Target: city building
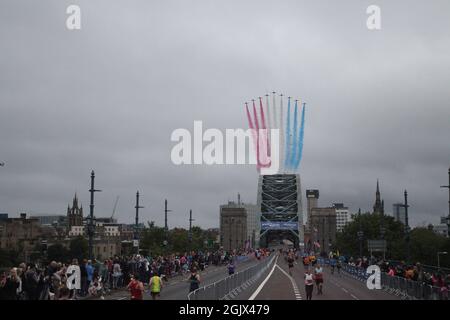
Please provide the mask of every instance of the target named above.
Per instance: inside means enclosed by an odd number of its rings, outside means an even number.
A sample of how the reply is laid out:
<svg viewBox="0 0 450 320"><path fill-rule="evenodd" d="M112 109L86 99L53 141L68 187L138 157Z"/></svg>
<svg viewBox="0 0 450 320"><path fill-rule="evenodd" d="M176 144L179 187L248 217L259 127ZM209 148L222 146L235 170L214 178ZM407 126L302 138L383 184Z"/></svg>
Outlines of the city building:
<svg viewBox="0 0 450 320"><path fill-rule="evenodd" d="M81 205L79 208L77 195L75 193L75 195L73 199L72 209L68 204L67 213L68 229L70 233L71 228L75 226L83 226L83 209Z"/></svg>
<svg viewBox="0 0 450 320"><path fill-rule="evenodd" d="M68 234L69 237L85 236L85 226L73 226L69 229Z"/></svg>
<svg viewBox="0 0 450 320"><path fill-rule="evenodd" d="M318 207L319 191L320 190L313 190L309 189L311 190L306 190L307 209L307 213L306 230L309 231L310 231L309 224L311 220L312 207L313 208L314 208Z"/></svg>
<svg viewBox="0 0 450 320"><path fill-rule="evenodd" d="M334 249L332 246L336 239L336 232L337 228L336 223L336 207L329 207L327 208L312 208L311 217L311 224L310 222L311 232L310 236L312 239L314 245L315 243L315 251L319 251L322 253L327 253Z"/></svg>
<svg viewBox="0 0 450 320"><path fill-rule="evenodd" d="M376 195L376 199L373 208L373 213L377 213L383 215L384 215L384 200L381 199L381 196L379 186L379 182L377 179Z"/></svg>
<svg viewBox="0 0 450 320"><path fill-rule="evenodd" d="M7 249L17 251L21 259L28 263L30 255L34 252L37 245L40 244L43 232L38 219L32 218L27 218L26 213L21 213L19 218L8 218L0 220L0 249Z"/></svg>
<svg viewBox="0 0 450 320"><path fill-rule="evenodd" d="M349 211L348 207L345 207L343 203L334 203L333 206L335 208L336 216L336 230L339 232L350 222L350 218Z"/></svg>
<svg viewBox="0 0 450 320"><path fill-rule="evenodd" d="M254 248L259 246L259 237L260 229L259 224L258 209L257 205L253 204L243 204L241 205L245 208L247 215L247 240L249 240L250 244L251 247Z"/></svg>
<svg viewBox="0 0 450 320"><path fill-rule="evenodd" d="M448 237L448 228L447 224L436 224L438 225L433 225L433 231L437 234L441 235L445 237Z"/></svg>
<svg viewBox="0 0 450 320"><path fill-rule="evenodd" d="M31 218L35 218L39 220L40 225L51 226L65 226L67 223L67 218L69 218L65 215L31 215Z"/></svg>
<svg viewBox="0 0 450 320"><path fill-rule="evenodd" d="M398 221L405 225L406 225L406 212L405 207L403 203L397 203L393 204L393 214L395 221Z"/></svg>
<svg viewBox="0 0 450 320"><path fill-rule="evenodd" d="M106 238L102 239L98 239L94 240L93 249L93 254L95 258L101 261L104 260L108 259L115 256L116 255L121 255L122 253L122 245L120 239L111 239Z"/></svg>
<svg viewBox="0 0 450 320"><path fill-rule="evenodd" d="M239 206L234 202L230 202L226 205L220 205L220 229L221 245L226 251L235 249L244 248L248 239L247 228L247 210L243 206Z"/></svg>

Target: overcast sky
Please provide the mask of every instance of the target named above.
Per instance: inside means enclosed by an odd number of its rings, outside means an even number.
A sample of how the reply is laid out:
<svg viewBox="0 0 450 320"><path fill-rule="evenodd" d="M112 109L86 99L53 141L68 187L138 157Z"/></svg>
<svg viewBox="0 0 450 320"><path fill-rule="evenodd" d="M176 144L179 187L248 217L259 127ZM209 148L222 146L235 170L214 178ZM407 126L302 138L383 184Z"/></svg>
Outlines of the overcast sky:
<svg viewBox="0 0 450 320"><path fill-rule="evenodd" d="M170 159L172 130L179 128L193 129L193 120L202 120L206 128L248 128L242 103L272 91L302 99L307 102L304 154L300 170L303 189L320 188L320 205L327 206L334 202L344 202L353 212L372 209L378 177L386 212L392 215L392 203L403 200L404 188L409 192L411 224L439 223L439 217L448 213L448 193L439 187L447 182L447 171L450 165L450 1L285 1L240 0L118 1L45 0L37 1L1 0L0 5L0 162L7 162L0 170L0 211L15 216L21 212L63 214L76 191L88 213L90 170L96 171L96 187L104 191L96 194L96 216L110 216L116 196L120 196L116 215L121 222L133 222L135 192L140 189L143 206L141 219L163 225L164 198L169 199L169 227L188 225L188 209L194 210L195 224L205 227L218 227L219 205L235 198L238 191L245 202L256 202L257 174L254 166L175 166ZM370 32L366 27L366 9L371 3L381 6L382 30ZM66 30L66 7L77 3L81 8L81 31Z"/></svg>

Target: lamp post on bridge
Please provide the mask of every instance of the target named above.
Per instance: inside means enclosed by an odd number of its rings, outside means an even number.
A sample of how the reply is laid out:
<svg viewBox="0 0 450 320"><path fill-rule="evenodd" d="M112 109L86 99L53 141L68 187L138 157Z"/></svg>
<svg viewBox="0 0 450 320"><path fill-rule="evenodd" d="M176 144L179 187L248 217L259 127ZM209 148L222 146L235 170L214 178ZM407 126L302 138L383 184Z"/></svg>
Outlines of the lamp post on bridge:
<svg viewBox="0 0 450 320"><path fill-rule="evenodd" d="M449 208L449 213L446 219L447 229L447 234L450 238L450 169L449 167L448 174L448 185L441 186L441 188L448 188L449 190L449 202L448 200Z"/></svg>
<svg viewBox="0 0 450 320"><path fill-rule="evenodd" d="M406 189L404 192L404 205L403 205L405 209L405 228L406 236L407 254L407 261L411 260L410 259L410 236L408 210L409 205L408 204L408 194Z"/></svg>
<svg viewBox="0 0 450 320"><path fill-rule="evenodd" d="M191 251L192 245L192 221L194 221L194 219L192 217L192 209L190 209L189 214L189 229L188 238L189 248L189 252Z"/></svg>
<svg viewBox="0 0 450 320"><path fill-rule="evenodd" d="M165 237L164 244L167 249L168 239L168 230L169 232L168 223L168 215L167 217L168 212L172 212L172 210L168 210L168 202L166 198L165 201L165 207L164 211L165 217Z"/></svg>
<svg viewBox="0 0 450 320"><path fill-rule="evenodd" d="M437 256L438 268L438 272L440 268L440 255L446 255L449 253L445 252L437 252Z"/></svg>
<svg viewBox="0 0 450 320"><path fill-rule="evenodd" d="M359 228L359 232L358 230L357 235L359 242L359 255L362 260L362 251L363 251L362 247L363 243L364 233L362 230L361 212L361 209L359 208L358 212Z"/></svg>
<svg viewBox="0 0 450 320"><path fill-rule="evenodd" d="M139 198L140 196L139 191L137 191L136 196L136 203L135 208L136 210L135 223L134 238L135 242L134 244L136 248L136 253L139 254L139 243L140 239L139 232L139 209L144 207L139 205Z"/></svg>
<svg viewBox="0 0 450 320"><path fill-rule="evenodd" d="M95 174L93 169L91 172L91 187L89 191L90 193L90 214L88 220L88 224L87 228L89 240L88 244L89 250L89 259L92 260L93 258L93 238L95 233L94 214L94 193L97 192L101 192L101 190L96 190L94 186Z"/></svg>

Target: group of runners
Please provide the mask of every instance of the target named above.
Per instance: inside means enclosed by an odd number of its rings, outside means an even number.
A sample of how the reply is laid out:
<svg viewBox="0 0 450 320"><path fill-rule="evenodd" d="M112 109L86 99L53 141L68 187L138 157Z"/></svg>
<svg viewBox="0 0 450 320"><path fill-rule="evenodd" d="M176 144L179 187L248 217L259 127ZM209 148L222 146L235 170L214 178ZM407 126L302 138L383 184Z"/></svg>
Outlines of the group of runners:
<svg viewBox="0 0 450 320"><path fill-rule="evenodd" d="M130 300L143 300L146 291L144 286L144 282L140 281L139 275L132 275L129 283L127 287L131 295ZM148 285L148 291L151 296L153 300L159 299L163 286L163 282L161 277L157 273L153 273ZM200 276L196 268L193 268L188 279L189 283L189 292L194 291L199 288L200 282Z"/></svg>
<svg viewBox="0 0 450 320"><path fill-rule="evenodd" d="M313 254L303 254L301 256L303 264L305 270L304 275L304 280L306 296L306 300L312 300L312 297L315 284L317 291L317 295L323 295L324 273L323 266L319 263L319 259ZM300 255L300 252L293 249L288 249L290 250L284 251L286 263L288 264L289 274L292 276L294 266ZM341 262L338 256L334 255L330 255L329 263L330 269L331 274L334 274L336 269L339 275L342 266Z"/></svg>

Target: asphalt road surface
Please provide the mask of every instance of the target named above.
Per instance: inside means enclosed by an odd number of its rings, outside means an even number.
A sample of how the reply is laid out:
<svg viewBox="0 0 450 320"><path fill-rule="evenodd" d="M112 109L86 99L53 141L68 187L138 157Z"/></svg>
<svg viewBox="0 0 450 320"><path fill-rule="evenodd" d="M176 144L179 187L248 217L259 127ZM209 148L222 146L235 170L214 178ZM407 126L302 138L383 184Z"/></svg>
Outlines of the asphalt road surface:
<svg viewBox="0 0 450 320"><path fill-rule="evenodd" d="M247 300L247 299L262 300L306 300L306 295L304 281L304 275L305 269L300 259L295 263L291 277L289 274L288 266L283 256L279 256L276 261L260 279L251 287L237 296L236 299ZM331 274L329 266L323 266L324 274L323 295L317 295L317 289L315 285L312 300L399 300L400 298L381 290L369 290L366 286L365 282L358 281L343 273L339 274L335 270L335 274Z"/></svg>

